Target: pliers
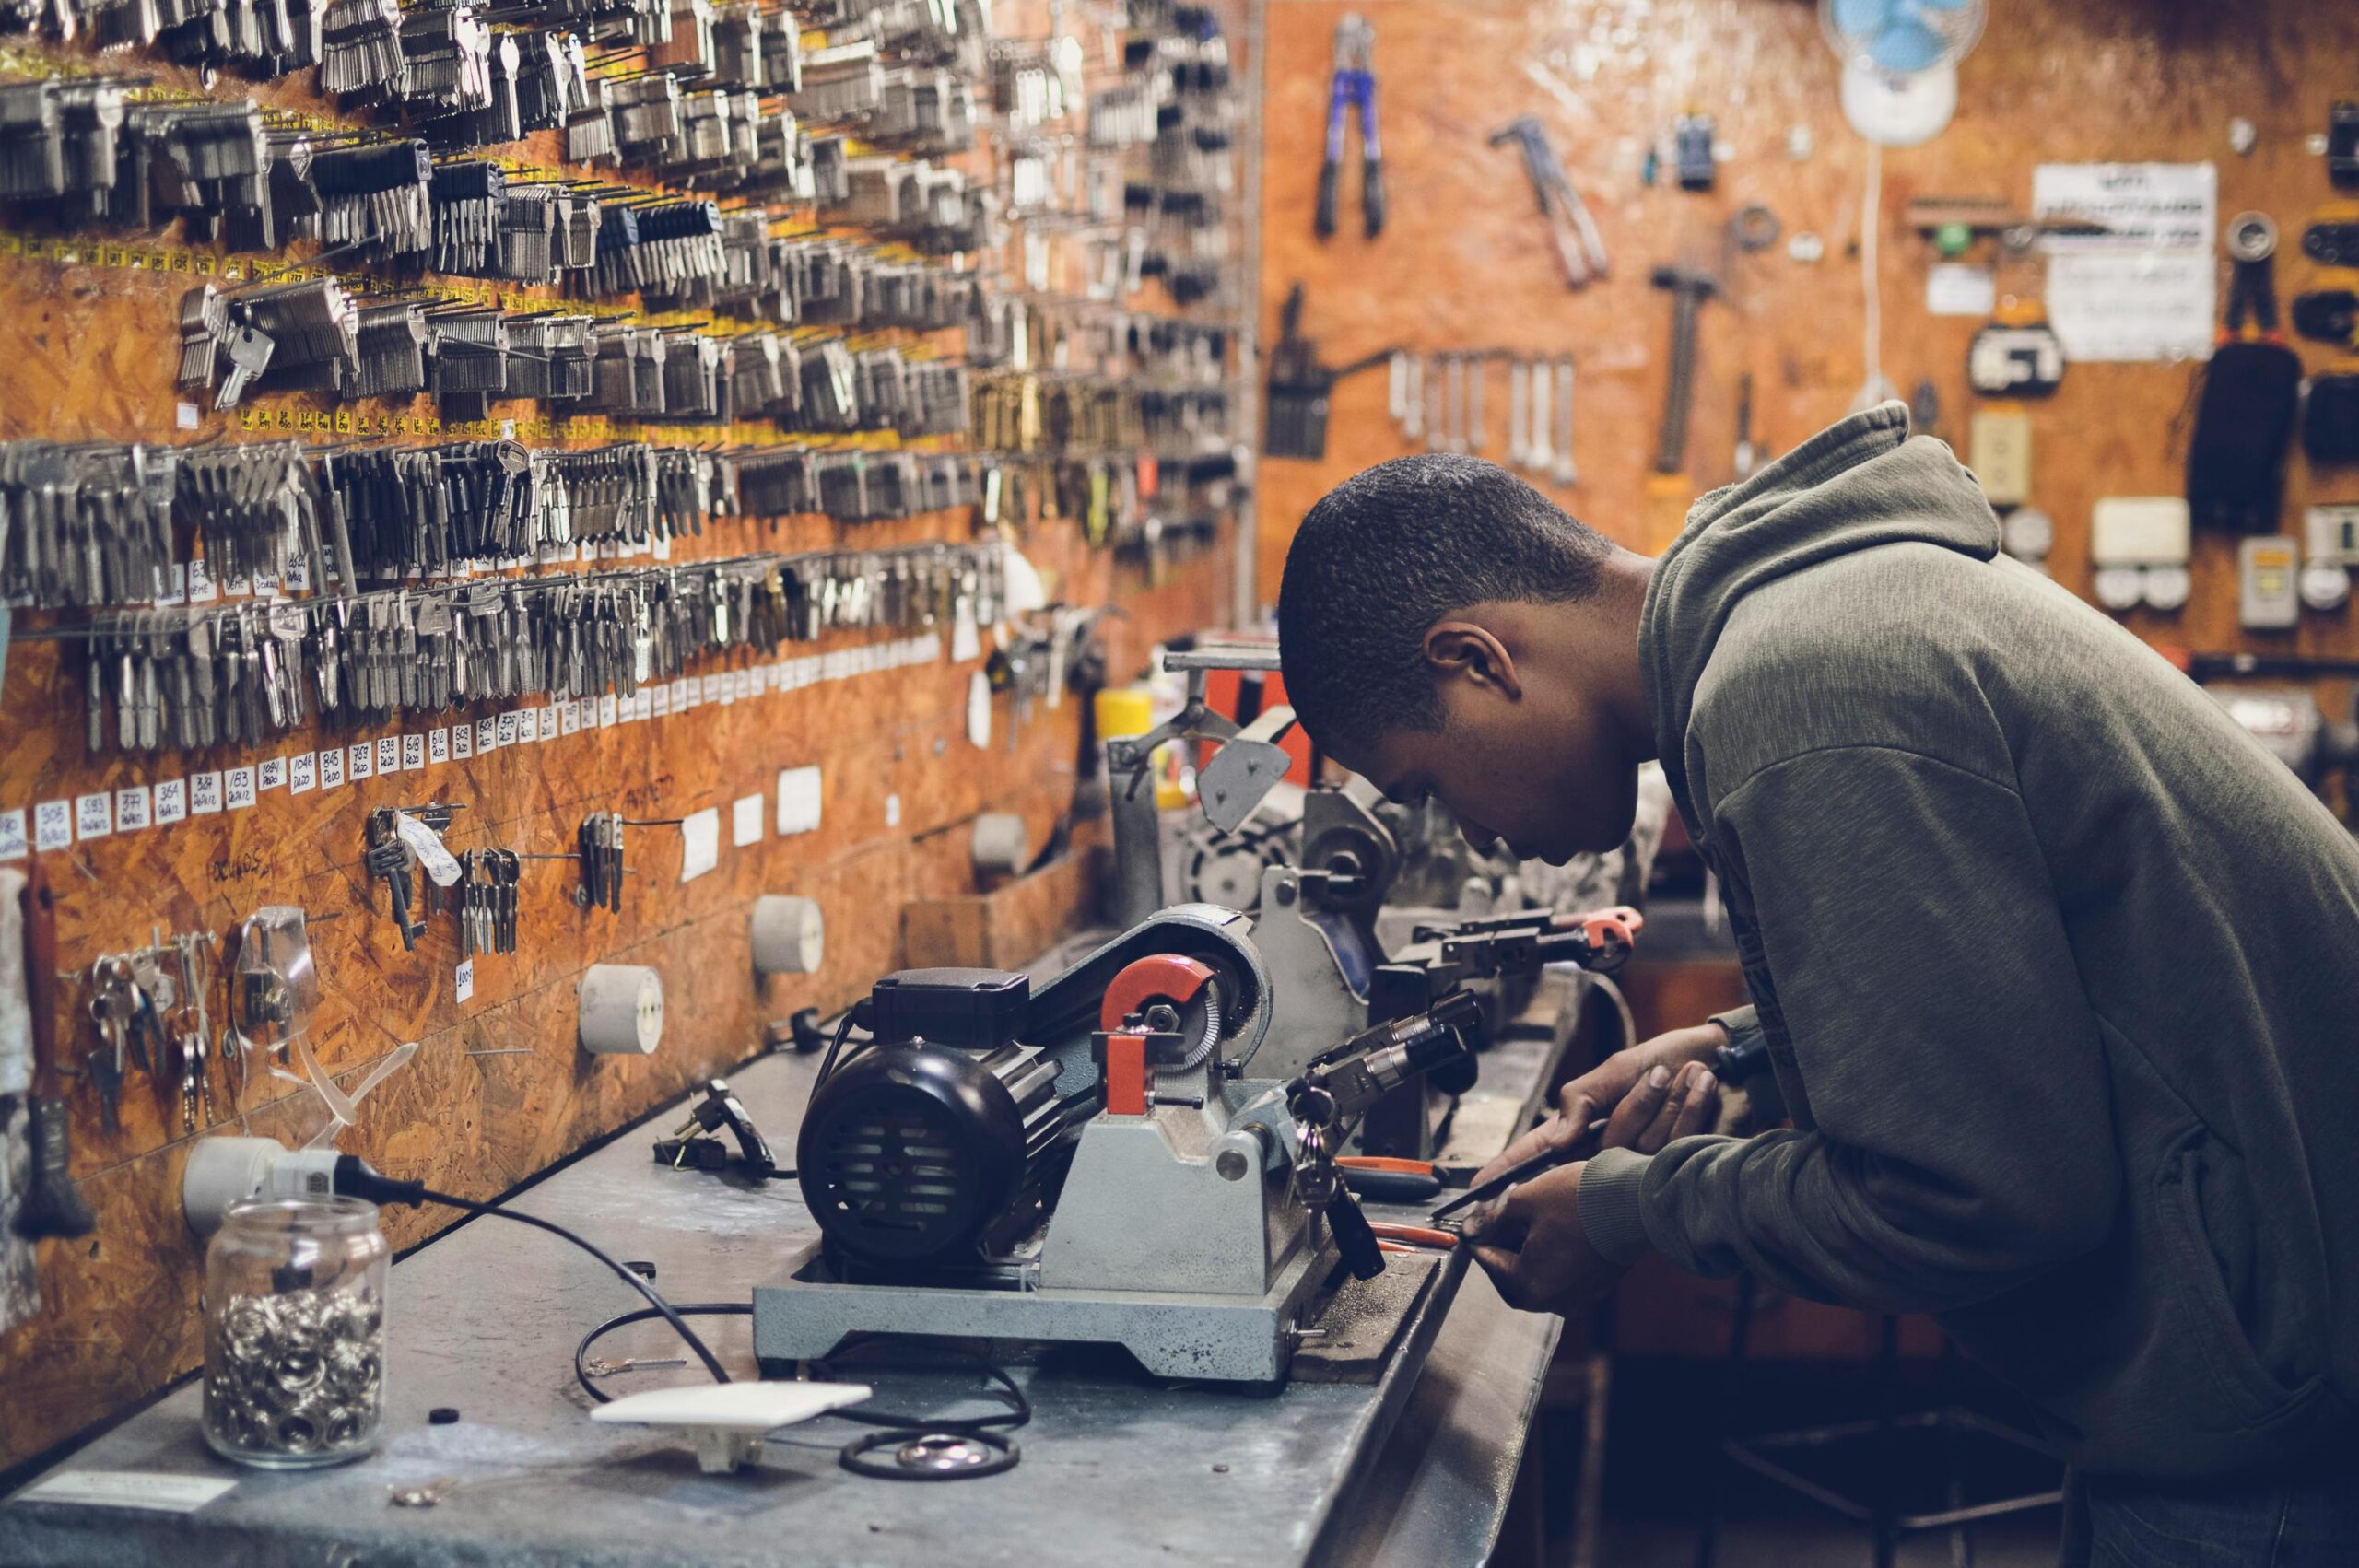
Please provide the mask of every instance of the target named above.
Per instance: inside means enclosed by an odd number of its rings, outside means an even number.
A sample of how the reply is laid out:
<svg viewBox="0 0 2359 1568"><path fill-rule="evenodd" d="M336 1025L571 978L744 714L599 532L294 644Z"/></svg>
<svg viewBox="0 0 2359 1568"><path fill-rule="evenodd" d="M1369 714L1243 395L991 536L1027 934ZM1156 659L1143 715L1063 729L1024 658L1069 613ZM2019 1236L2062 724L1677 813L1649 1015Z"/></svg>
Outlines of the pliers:
<svg viewBox="0 0 2359 1568"><path fill-rule="evenodd" d="M1356 107L1359 113L1363 158L1362 205L1366 236L1372 239L1381 233L1386 216L1382 163L1376 107L1376 81L1372 68L1374 27L1357 13L1346 13L1336 26L1324 157L1319 181L1315 221L1316 232L1321 239L1332 236L1337 228L1341 171L1349 111Z"/></svg>

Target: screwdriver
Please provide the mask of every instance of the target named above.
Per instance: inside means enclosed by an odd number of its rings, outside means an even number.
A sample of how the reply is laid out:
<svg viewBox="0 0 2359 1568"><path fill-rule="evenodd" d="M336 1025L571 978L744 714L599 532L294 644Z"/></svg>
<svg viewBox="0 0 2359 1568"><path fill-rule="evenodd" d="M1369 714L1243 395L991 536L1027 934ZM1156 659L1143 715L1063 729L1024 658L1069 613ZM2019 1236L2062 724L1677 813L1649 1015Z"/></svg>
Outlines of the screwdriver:
<svg viewBox="0 0 2359 1568"><path fill-rule="evenodd" d="M1602 1137L1607 1123L1602 1117L1591 1122L1570 1144L1532 1156L1485 1182L1481 1183L1436 1209L1429 1218L1436 1223L1474 1204L1495 1199L1511 1188L1567 1164L1584 1159L1595 1153L1596 1141Z"/></svg>

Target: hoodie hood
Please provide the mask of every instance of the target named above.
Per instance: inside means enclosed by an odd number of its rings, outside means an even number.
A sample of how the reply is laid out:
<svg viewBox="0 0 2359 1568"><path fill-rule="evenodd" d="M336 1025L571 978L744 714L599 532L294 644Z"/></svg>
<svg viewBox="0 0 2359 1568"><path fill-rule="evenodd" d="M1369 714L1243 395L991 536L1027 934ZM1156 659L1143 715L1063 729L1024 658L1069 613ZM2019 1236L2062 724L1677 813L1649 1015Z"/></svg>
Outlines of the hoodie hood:
<svg viewBox="0 0 2359 1568"><path fill-rule="evenodd" d="M1681 533L1656 566L1644 601L1638 649L1661 761L1675 797L1686 811L1685 740L1694 692L1729 616L1744 595L1759 586L1848 553L1903 543L1928 543L1988 561L2000 548L1997 519L1976 480L1942 440L1909 437L1907 406L1894 401L1838 422L1740 484L1711 492L1695 505Z"/></svg>

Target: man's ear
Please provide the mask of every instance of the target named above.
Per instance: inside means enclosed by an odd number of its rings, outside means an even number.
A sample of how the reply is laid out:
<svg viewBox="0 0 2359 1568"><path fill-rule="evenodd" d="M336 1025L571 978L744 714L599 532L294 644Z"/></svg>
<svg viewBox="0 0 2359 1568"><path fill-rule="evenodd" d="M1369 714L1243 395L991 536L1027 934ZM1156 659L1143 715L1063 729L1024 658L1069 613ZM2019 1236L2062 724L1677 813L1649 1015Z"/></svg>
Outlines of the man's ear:
<svg viewBox="0 0 2359 1568"><path fill-rule="evenodd" d="M1514 700L1521 696L1521 685L1511 656L1493 632L1473 622L1446 619L1430 627L1424 638L1424 654L1443 678L1461 677Z"/></svg>

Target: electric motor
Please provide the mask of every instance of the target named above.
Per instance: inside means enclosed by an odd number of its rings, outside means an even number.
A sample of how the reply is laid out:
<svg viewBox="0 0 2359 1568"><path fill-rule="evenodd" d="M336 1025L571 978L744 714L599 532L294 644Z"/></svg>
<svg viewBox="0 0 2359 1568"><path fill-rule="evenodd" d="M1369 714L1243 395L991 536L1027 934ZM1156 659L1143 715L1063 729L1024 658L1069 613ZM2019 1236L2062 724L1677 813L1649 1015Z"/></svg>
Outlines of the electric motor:
<svg viewBox="0 0 2359 1568"><path fill-rule="evenodd" d="M868 1004L874 1042L831 1072L815 1091L797 1144L800 1188L831 1249L855 1263L899 1270L954 1268L985 1261L1034 1229L1071 1154L1070 1129L1090 1107L1057 1098L1057 1063L1016 1041L1029 1007L1027 977L993 970L943 968L899 972L877 982Z"/></svg>

